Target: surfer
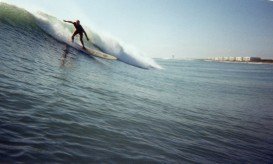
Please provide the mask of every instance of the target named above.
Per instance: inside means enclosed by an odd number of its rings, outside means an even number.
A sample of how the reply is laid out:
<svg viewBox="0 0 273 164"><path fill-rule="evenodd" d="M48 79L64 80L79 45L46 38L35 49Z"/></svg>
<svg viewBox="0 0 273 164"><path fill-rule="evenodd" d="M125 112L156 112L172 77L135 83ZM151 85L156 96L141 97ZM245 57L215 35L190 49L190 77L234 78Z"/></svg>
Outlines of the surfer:
<svg viewBox="0 0 273 164"><path fill-rule="evenodd" d="M72 42L74 42L74 39L75 35L79 34L80 36L80 40L83 47L81 48L86 49L84 45L83 38L83 32L85 35L88 42L89 40L89 39L85 31L81 25L80 26L80 22L78 19L76 22L63 20L65 22L73 24L76 29L73 34L72 37Z"/></svg>

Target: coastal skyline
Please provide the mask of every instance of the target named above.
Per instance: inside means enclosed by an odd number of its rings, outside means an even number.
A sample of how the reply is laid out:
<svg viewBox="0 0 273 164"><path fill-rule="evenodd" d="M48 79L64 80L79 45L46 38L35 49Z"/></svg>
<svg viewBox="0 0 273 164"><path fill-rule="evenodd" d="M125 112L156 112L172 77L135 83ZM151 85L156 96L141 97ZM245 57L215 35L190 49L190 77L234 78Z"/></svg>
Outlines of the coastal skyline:
<svg viewBox="0 0 273 164"><path fill-rule="evenodd" d="M273 58L273 2L266 0L224 0L220 1L212 0L208 1L200 0L185 0L181 1L177 0L168 1L164 0L154 1L156 0L142 1L133 0L127 1L123 0L99 1L90 1L84 0L75 2L71 0L51 2L43 0L42 1L26 0L1 0L1 1L21 7L31 11L41 10L54 16L60 19L80 19L83 24L93 29L97 30L120 40L142 52L148 57L165 58L169 58L173 55L177 58L202 58L220 56L258 56L264 58Z"/></svg>

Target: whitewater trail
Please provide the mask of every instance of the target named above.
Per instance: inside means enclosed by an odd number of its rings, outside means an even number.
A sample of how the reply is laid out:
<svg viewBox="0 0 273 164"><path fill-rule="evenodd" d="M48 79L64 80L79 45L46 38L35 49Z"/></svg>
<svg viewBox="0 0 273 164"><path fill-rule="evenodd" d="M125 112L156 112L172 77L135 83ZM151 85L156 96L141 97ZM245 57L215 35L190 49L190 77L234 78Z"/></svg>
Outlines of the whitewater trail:
<svg viewBox="0 0 273 164"><path fill-rule="evenodd" d="M87 27L84 27L86 30L88 36L91 36L91 44L90 42L86 42L86 46L97 50L100 50L111 55L115 56L118 60L133 66L146 69L152 68L161 69L161 65L160 67L153 59L140 55L140 54L129 49L128 46L122 44L112 38L109 37L98 33L91 30ZM38 12L34 14L35 18L38 26L45 31L45 32L53 37L59 41L63 42L68 43L71 36L73 32L73 26L63 22L54 17L41 12ZM79 39L75 39L76 42L80 44Z"/></svg>
<svg viewBox="0 0 273 164"><path fill-rule="evenodd" d="M9 4L1 3L0 18L1 20L13 25L32 29L35 28L40 28L44 32L52 37L56 40L69 44L71 36L74 30L73 25L62 22L64 21L59 20L55 17L42 12L34 12L25 10ZM145 56L131 48L126 44L111 37L93 30L85 26L85 30L90 37L90 41L88 42L85 41L86 47L92 48L114 56L120 61L133 66L146 69L152 68L161 69L161 66L157 64L154 60L150 58ZM75 39L76 42L79 43L79 39Z"/></svg>

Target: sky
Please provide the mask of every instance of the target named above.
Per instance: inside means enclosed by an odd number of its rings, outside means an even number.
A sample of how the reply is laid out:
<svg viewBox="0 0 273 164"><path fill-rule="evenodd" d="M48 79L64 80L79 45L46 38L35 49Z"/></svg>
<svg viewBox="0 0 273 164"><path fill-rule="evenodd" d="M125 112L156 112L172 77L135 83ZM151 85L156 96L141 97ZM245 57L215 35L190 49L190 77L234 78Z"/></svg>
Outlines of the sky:
<svg viewBox="0 0 273 164"><path fill-rule="evenodd" d="M77 19L81 20L81 24L105 33L118 39L142 52L149 57L164 58L168 58L173 55L177 58L203 58L219 56L258 56L264 58L273 58L273 1L265 0L95 0L59 0L55 1L51 0L0 0L32 11L40 10L61 19L75 20Z"/></svg>

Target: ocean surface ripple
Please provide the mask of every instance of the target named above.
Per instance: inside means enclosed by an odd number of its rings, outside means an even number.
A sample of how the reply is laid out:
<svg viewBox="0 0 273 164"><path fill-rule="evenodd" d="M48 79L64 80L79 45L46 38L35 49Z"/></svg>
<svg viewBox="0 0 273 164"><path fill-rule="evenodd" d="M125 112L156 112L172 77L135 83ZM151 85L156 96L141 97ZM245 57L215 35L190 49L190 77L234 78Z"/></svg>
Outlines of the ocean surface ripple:
<svg viewBox="0 0 273 164"><path fill-rule="evenodd" d="M37 28L27 28L17 23L1 20L0 25L0 159L0 163L25 162L29 163L52 162L62 162L81 163L100 162L127 163L131 162L144 163L148 162L165 163L271 163L273 159L273 82L273 65L269 65L222 63L207 62L195 60L191 61L181 60L156 60L166 69L160 70L144 70L116 61L107 61L90 57L70 47L66 58L62 57L65 45L57 41Z"/></svg>

